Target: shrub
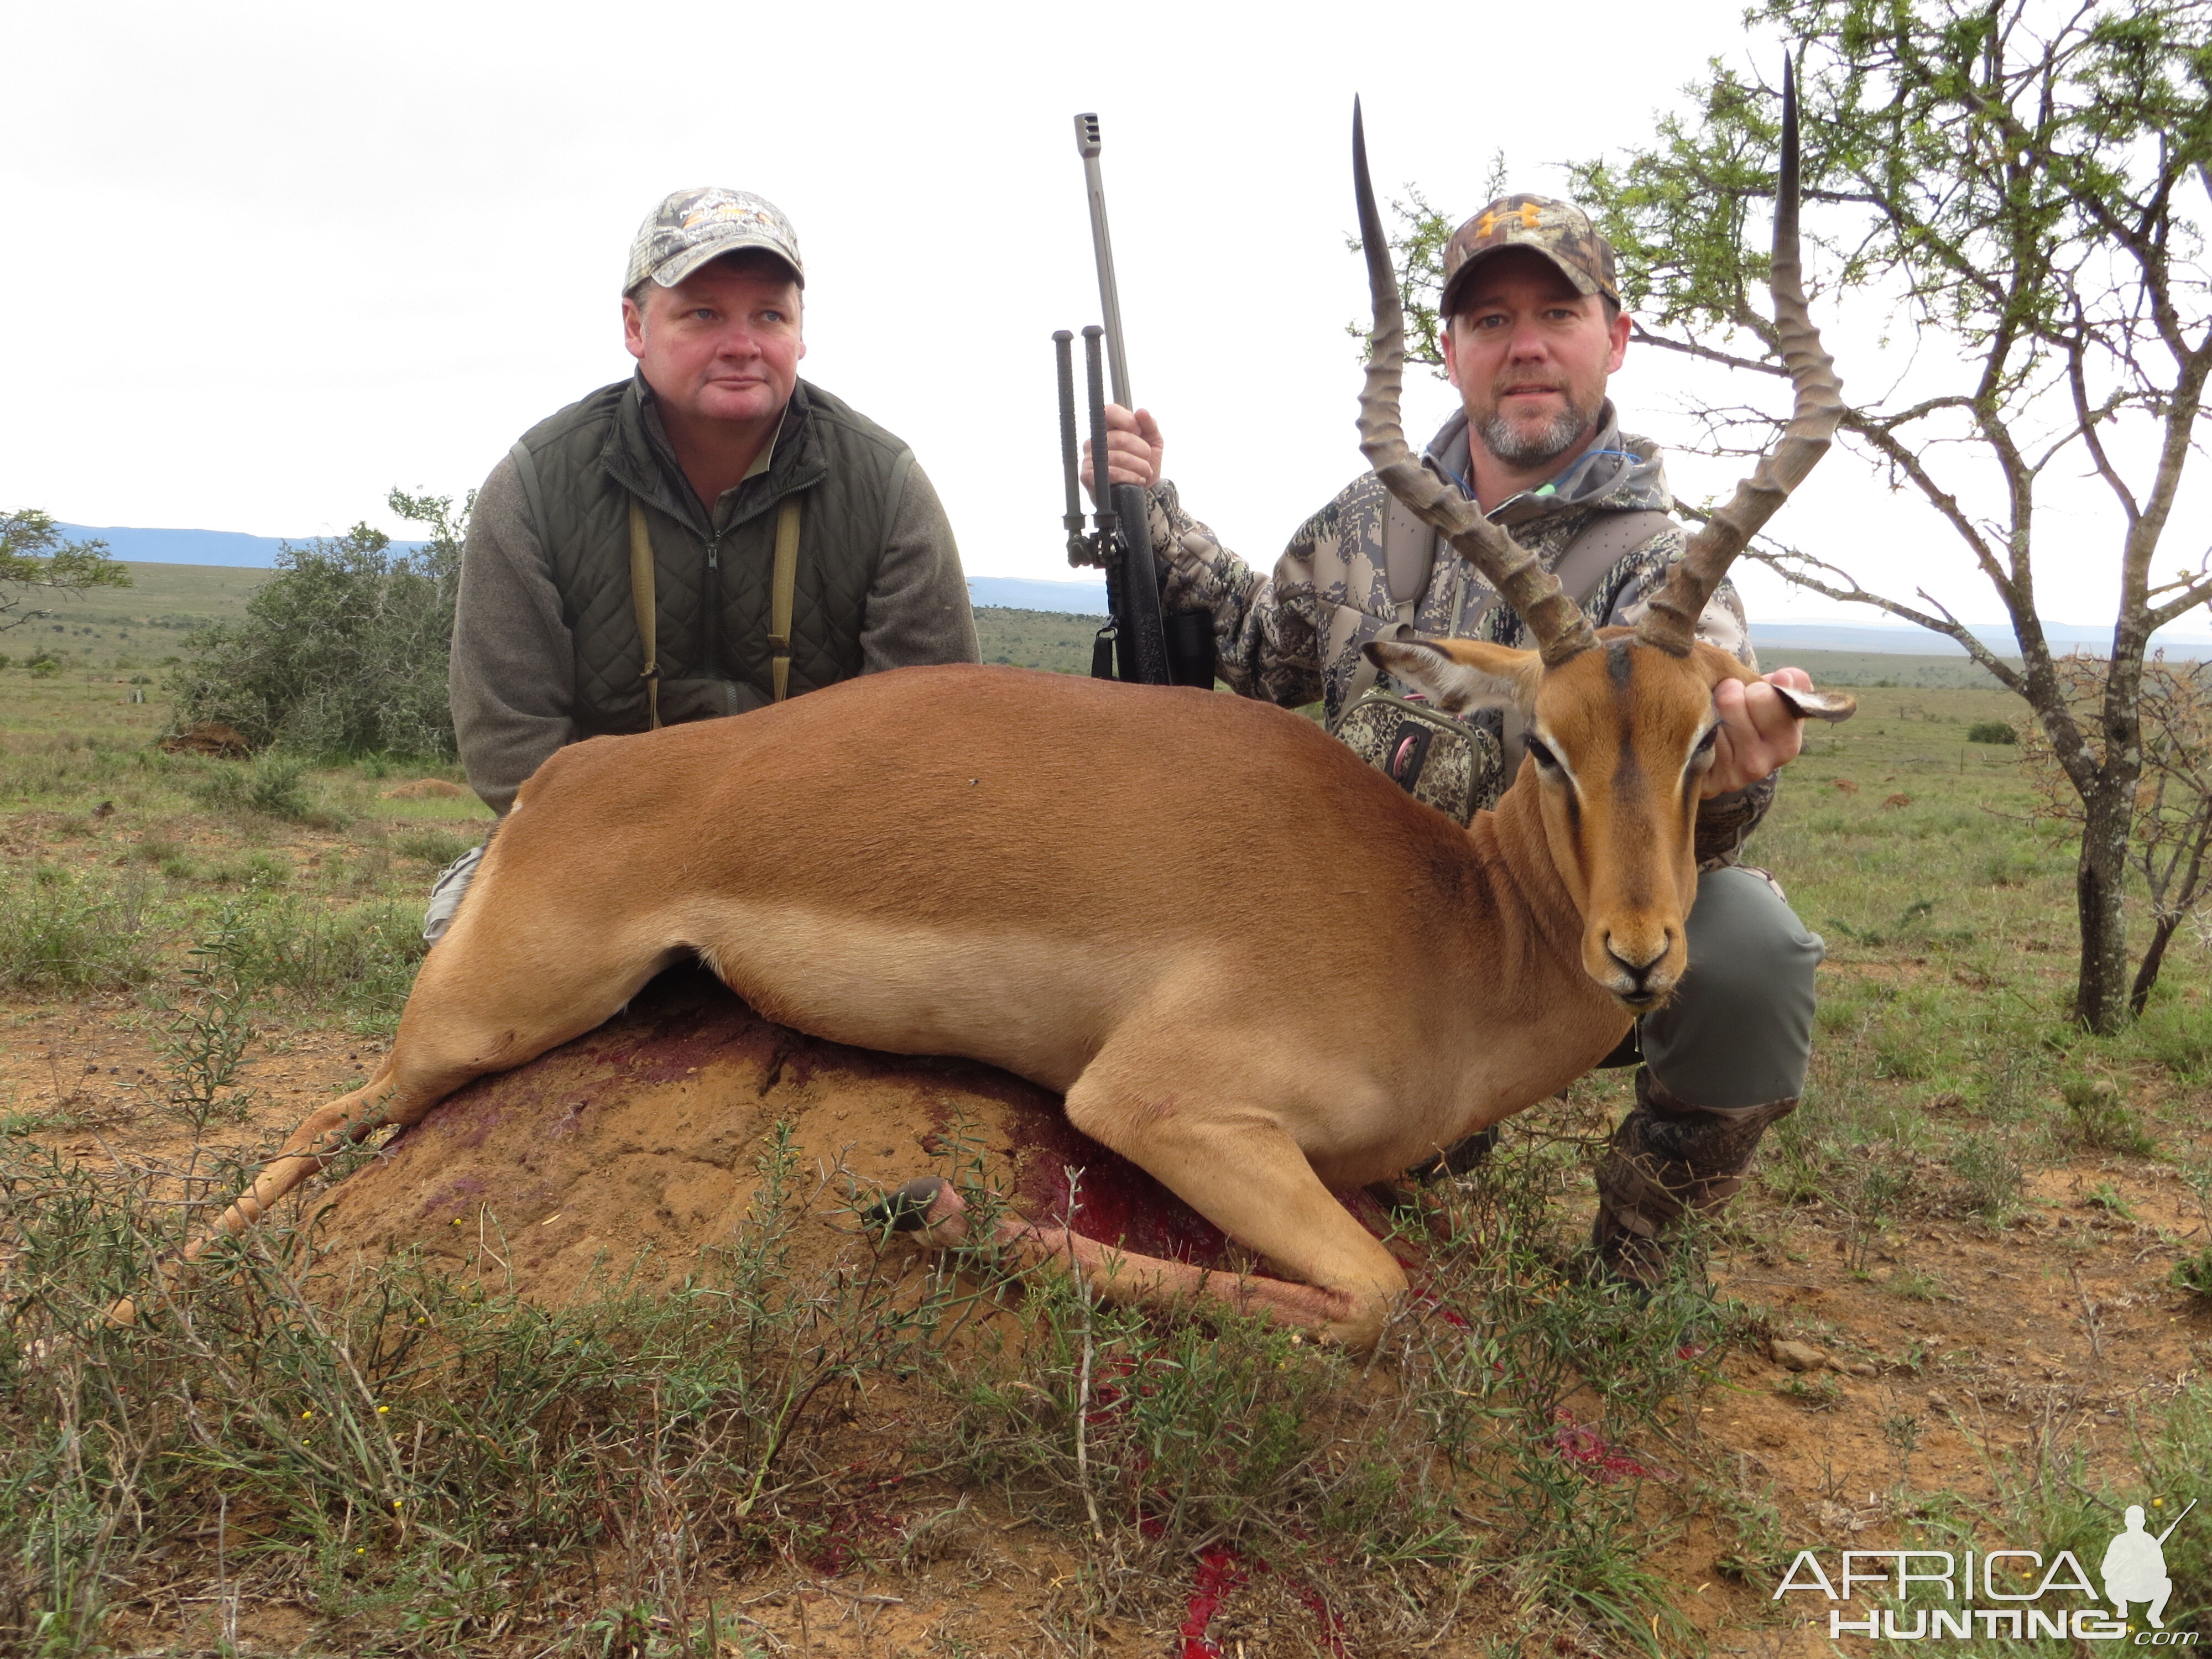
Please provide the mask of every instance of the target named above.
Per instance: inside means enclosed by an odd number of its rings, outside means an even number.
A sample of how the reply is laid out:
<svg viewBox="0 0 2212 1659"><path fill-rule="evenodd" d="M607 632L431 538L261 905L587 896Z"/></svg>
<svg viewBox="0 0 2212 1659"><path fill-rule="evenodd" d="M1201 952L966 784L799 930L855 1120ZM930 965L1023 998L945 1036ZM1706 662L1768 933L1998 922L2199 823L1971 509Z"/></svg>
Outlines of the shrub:
<svg viewBox="0 0 2212 1659"><path fill-rule="evenodd" d="M70 877L56 866L40 868L26 891L0 893L0 986L32 990L87 991L127 988L153 978L156 963L144 912L143 889L128 884L118 890L102 890Z"/></svg>
<svg viewBox="0 0 2212 1659"><path fill-rule="evenodd" d="M271 754L250 766L234 763L219 763L193 791L202 802L220 811L251 811L295 822L305 821L314 815L315 805L305 786L306 764L295 757Z"/></svg>
<svg viewBox="0 0 2212 1659"><path fill-rule="evenodd" d="M2148 1157L2156 1146L2134 1112L2125 1104L2118 1085L2106 1079L2076 1078L2065 1083L2062 1094L2070 1117L2074 1138L2086 1148Z"/></svg>
<svg viewBox="0 0 2212 1659"><path fill-rule="evenodd" d="M1965 1206L1972 1213L1991 1221L2001 1221L2017 1207L2025 1182L2026 1169L2010 1136L2001 1132L1967 1134L1960 1143L1952 1158L1952 1171L1960 1184Z"/></svg>
<svg viewBox="0 0 2212 1659"><path fill-rule="evenodd" d="M224 975L246 995L287 992L310 1006L346 1012L380 1029L395 1022L410 988L415 967L427 948L421 938L421 912L387 901L333 912L285 896L240 911L220 939L204 946Z"/></svg>
<svg viewBox="0 0 2212 1659"><path fill-rule="evenodd" d="M443 830L427 829L400 835L394 844L403 855L439 869L449 865L481 842L481 836L463 836Z"/></svg>
<svg viewBox="0 0 2212 1659"><path fill-rule="evenodd" d="M2180 1078L2195 1078L2212 1071L2212 1018L2203 1008L2171 999L2153 1000L2134 1030L2136 1040L2146 1054Z"/></svg>
<svg viewBox="0 0 2212 1659"><path fill-rule="evenodd" d="M281 547L277 574L255 591L242 622L214 625L187 636L188 659L176 678L178 725L212 720L231 723L257 747L272 744L310 752L355 756L374 752L444 758L455 751L445 678L466 508L456 518L447 498L413 498L394 490L392 510L432 526L434 537L420 553L394 548L388 537L362 523L339 538Z"/></svg>
<svg viewBox="0 0 2212 1659"><path fill-rule="evenodd" d="M2004 745L2016 745L2019 740L2018 734L2013 725L2003 721L1984 721L1972 724L1967 730L1966 740L1971 743Z"/></svg>

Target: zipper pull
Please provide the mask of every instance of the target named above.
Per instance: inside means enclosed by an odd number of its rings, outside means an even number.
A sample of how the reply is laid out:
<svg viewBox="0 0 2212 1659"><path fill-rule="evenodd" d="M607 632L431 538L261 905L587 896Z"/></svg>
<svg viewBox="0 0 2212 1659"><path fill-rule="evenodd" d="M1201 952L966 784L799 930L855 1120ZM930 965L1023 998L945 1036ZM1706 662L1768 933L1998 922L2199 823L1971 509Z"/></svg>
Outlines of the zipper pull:
<svg viewBox="0 0 2212 1659"><path fill-rule="evenodd" d="M720 538L718 534L710 538L707 548L707 564L709 570L719 571L719 544Z"/></svg>

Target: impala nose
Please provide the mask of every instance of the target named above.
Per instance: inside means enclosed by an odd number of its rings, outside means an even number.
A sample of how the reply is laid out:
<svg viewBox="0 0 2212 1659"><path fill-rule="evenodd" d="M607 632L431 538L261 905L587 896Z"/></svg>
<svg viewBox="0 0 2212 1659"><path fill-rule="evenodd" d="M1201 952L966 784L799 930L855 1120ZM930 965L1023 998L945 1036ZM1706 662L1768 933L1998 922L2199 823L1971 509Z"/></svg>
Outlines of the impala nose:
<svg viewBox="0 0 2212 1659"><path fill-rule="evenodd" d="M1603 941L1606 957L1626 984L1616 984L1614 990L1623 1001L1637 1006L1654 1000L1655 994L1649 984L1650 976L1667 957L1672 941L1670 934L1662 934L1655 946L1642 941L1626 940L1608 933Z"/></svg>

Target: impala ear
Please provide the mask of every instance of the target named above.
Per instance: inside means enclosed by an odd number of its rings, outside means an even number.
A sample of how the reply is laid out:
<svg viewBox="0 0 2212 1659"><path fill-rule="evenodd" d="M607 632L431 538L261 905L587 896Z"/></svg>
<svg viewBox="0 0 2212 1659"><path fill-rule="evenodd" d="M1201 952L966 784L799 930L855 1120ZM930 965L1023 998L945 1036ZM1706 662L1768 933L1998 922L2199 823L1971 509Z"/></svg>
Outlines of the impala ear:
<svg viewBox="0 0 2212 1659"><path fill-rule="evenodd" d="M1510 704L1531 712L1543 671L1540 654L1479 641L1371 641L1362 647L1369 659L1395 678L1419 690L1443 712L1458 716L1477 708Z"/></svg>
<svg viewBox="0 0 2212 1659"><path fill-rule="evenodd" d="M1800 690L1778 686L1777 690L1800 719L1815 719L1830 722L1842 721L1850 718L1856 712L1856 699L1850 694L1831 691Z"/></svg>
<svg viewBox="0 0 2212 1659"><path fill-rule="evenodd" d="M1856 698L1849 693L1796 689L1776 684L1773 687L1797 718L1836 722L1850 719L1857 710ZM1771 684L1729 653L1701 642L1694 647L1711 662L1717 684L1719 678L1732 678L1746 684Z"/></svg>

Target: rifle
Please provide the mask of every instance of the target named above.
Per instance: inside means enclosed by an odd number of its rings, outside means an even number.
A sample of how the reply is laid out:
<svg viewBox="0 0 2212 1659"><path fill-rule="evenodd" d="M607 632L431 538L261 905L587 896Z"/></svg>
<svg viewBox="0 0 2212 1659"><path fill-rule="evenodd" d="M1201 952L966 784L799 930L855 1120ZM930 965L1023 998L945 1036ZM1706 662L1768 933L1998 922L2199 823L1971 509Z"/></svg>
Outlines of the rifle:
<svg viewBox="0 0 2212 1659"><path fill-rule="evenodd" d="M1157 684L1176 684L1212 686L1214 664L1212 614L1200 611L1162 617L1145 491L1136 485L1109 483L1101 345L1110 367L1114 402L1133 406L1098 157L1101 143L1097 117L1089 112L1074 118L1079 150L1085 164L1104 325L1085 327L1089 428L1096 470L1093 533L1085 534L1079 491L1071 333L1064 330L1054 332L1059 392L1069 563L1103 566L1110 617L1094 643L1092 677Z"/></svg>
<svg viewBox="0 0 2212 1659"><path fill-rule="evenodd" d="M2176 1516L2173 1521L2164 1532L2157 1535L2156 1540L2161 1547L2179 1524L2197 1504L2197 1500L2192 1499L2179 1515Z"/></svg>

